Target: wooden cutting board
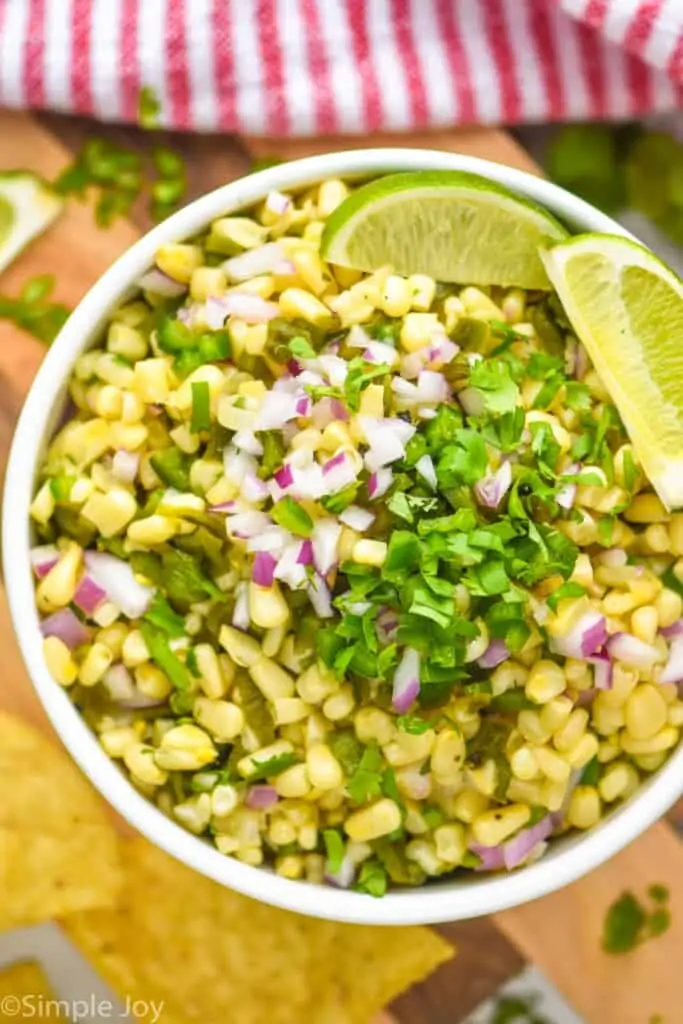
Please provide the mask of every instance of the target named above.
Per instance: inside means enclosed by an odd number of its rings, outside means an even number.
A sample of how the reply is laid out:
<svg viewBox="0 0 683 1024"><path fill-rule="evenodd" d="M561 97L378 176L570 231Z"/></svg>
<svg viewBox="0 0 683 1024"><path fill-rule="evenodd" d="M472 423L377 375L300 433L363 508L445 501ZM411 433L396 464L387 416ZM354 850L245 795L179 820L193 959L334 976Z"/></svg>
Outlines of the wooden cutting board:
<svg viewBox="0 0 683 1024"><path fill-rule="evenodd" d="M395 1003L384 1020L413 1024L454 1024L529 961L533 961L591 1024L648 1024L654 1015L661 1014L662 1024L683 1023L683 972L677 969L677 955L683 947L683 847L670 825L661 822L617 857L569 889L492 918L440 928L459 947L459 957ZM369 139L330 138L290 142L281 140L175 137L170 141L184 153L188 163L192 196L246 172L254 156L296 157L322 151L392 144L423 146L467 153L533 171L531 160L510 137L500 132L475 130L415 136L381 136ZM89 208L73 203L63 218L0 278L0 292L13 295L27 278L46 272L57 275L57 298L73 306L104 269L148 226L144 210L136 208L130 222L119 222L106 232L95 228ZM0 112L0 171L23 166L53 178L88 134L103 134L144 150L150 138L132 128L99 128L80 120L55 117L36 118ZM600 951L600 935L606 907L627 887L642 896L653 881L670 887L673 922L670 932L624 958L608 957ZM39 343L0 321L0 464L3 474L14 421L44 351ZM4 663L0 706L22 715L46 730L50 729L26 676L9 622L4 594L0 589L0 641Z"/></svg>

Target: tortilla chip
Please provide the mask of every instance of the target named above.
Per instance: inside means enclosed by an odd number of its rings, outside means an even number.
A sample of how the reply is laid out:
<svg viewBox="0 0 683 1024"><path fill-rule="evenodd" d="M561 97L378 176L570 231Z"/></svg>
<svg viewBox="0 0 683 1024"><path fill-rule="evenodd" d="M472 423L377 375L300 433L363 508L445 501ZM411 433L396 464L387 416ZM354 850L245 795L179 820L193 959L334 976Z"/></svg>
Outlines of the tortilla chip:
<svg viewBox="0 0 683 1024"><path fill-rule="evenodd" d="M164 1005L164 1024L233 1020L242 1024L350 1024L366 1024L377 1010L453 955L453 949L434 933L424 928L377 928L318 921L260 904L205 879L139 838L124 844L125 881L123 903L118 909L82 912L63 921L69 936L119 995Z"/></svg>
<svg viewBox="0 0 683 1024"><path fill-rule="evenodd" d="M66 753L24 722L0 711L0 779L4 780L0 804L0 930L41 922L82 909L115 905L122 879L118 836L108 818L106 807Z"/></svg>
<svg viewBox="0 0 683 1024"><path fill-rule="evenodd" d="M15 1024L20 1019L27 1019L32 1016L46 1016L57 1022L66 1018L60 1011L56 995L51 988L46 976L39 964L32 961L16 963L0 971L0 1024Z"/></svg>

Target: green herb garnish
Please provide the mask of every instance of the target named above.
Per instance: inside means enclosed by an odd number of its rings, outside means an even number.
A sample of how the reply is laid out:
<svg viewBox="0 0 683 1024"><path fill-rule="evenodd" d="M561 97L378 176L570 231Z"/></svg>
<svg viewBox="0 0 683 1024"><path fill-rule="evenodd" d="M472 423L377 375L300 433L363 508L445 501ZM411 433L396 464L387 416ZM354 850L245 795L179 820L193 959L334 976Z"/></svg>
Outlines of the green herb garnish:
<svg viewBox="0 0 683 1024"><path fill-rule="evenodd" d="M302 506L289 496L285 496L274 505L271 511L271 517L277 524L299 537L308 538L312 535L314 523L311 517Z"/></svg>

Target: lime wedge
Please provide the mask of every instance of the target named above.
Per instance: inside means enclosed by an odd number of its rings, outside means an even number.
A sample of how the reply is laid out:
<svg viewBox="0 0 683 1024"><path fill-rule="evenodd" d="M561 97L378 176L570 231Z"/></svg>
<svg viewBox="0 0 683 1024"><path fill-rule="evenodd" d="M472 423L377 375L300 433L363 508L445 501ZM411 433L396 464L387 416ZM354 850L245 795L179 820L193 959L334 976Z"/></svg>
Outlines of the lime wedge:
<svg viewBox="0 0 683 1024"><path fill-rule="evenodd" d="M360 187L335 209L326 222L321 243L323 258L334 264L371 272L389 264L399 274L424 273L439 281L465 284L515 286L534 289L550 287L538 253L540 244L568 238L567 230L543 208L478 175L453 171L428 171L392 174Z"/></svg>
<svg viewBox="0 0 683 1024"><path fill-rule="evenodd" d="M630 435L636 454L657 493L668 508L683 507L683 281L647 249L622 237L586 233L541 253L543 262L575 331L584 344Z"/></svg>
<svg viewBox="0 0 683 1024"><path fill-rule="evenodd" d="M23 248L48 227L63 209L64 201L38 176L29 172L15 171L0 174L0 272L6 268Z"/></svg>

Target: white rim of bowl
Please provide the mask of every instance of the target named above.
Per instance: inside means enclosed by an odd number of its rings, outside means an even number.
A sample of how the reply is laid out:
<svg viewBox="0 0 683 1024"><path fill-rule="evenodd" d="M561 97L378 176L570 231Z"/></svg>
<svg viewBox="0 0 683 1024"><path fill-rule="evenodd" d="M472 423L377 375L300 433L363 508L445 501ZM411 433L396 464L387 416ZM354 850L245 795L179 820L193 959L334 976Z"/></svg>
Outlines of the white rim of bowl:
<svg viewBox="0 0 683 1024"><path fill-rule="evenodd" d="M44 662L29 554L31 546L29 512L36 471L64 400L65 386L77 356L91 345L106 321L106 313L129 292L135 281L152 265L158 246L192 236L217 217L249 206L274 189L297 189L331 177L361 176L407 170L461 170L477 173L536 201L574 228L630 236L619 224L564 190L530 174L473 157L425 149L389 148L325 154L278 165L231 183L201 197L143 236L104 273L76 308L45 358L24 404L12 444L3 498L3 546L6 584L12 620L32 683L58 735L76 762L110 804L147 839L198 872L245 895L287 910L331 920L378 925L429 924L477 917L506 909L542 896L572 882L613 856L665 813L683 791L683 747L624 804L595 829L557 842L540 861L508 875L442 880L419 888L391 891L380 900L347 890L284 879L265 869L252 867L224 855L167 818L134 788L100 746L65 692L53 681Z"/></svg>

